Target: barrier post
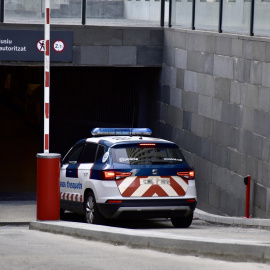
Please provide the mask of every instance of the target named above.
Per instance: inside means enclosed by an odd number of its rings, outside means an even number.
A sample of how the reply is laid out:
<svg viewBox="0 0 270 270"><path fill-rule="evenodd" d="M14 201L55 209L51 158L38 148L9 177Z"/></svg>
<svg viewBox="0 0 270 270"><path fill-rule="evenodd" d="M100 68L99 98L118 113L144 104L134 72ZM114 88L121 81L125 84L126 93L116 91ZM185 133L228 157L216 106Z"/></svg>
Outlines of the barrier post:
<svg viewBox="0 0 270 270"><path fill-rule="evenodd" d="M250 177L249 175L244 178L244 183L246 186L246 203L245 216L246 218L250 218Z"/></svg>
<svg viewBox="0 0 270 270"><path fill-rule="evenodd" d="M61 155L52 153L38 153L37 156L37 220L60 220L60 161Z"/></svg>

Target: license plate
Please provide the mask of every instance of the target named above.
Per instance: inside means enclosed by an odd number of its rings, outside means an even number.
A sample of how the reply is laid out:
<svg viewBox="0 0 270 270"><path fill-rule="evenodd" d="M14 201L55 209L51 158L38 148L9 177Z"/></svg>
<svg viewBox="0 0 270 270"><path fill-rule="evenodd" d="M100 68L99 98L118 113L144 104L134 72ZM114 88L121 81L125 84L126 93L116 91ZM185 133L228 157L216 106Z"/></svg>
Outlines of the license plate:
<svg viewBox="0 0 270 270"><path fill-rule="evenodd" d="M153 177L155 178L140 178L140 184L143 185L170 185L170 178L159 178Z"/></svg>

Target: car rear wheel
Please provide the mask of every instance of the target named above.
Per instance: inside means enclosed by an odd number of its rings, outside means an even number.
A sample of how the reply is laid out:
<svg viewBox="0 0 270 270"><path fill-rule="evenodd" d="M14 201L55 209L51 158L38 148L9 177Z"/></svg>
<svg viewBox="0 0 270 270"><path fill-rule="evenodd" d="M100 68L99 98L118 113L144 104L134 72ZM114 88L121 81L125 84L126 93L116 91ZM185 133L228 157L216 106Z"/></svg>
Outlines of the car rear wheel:
<svg viewBox="0 0 270 270"><path fill-rule="evenodd" d="M193 211L192 214L189 215L185 217L173 217L172 216L171 221L174 227L179 228L188 228L191 224L193 220Z"/></svg>
<svg viewBox="0 0 270 270"><path fill-rule="evenodd" d="M100 214L96 204L95 196L94 196L93 192L88 192L85 198L85 219L86 223L97 224L102 224L104 223L104 219L102 215Z"/></svg>

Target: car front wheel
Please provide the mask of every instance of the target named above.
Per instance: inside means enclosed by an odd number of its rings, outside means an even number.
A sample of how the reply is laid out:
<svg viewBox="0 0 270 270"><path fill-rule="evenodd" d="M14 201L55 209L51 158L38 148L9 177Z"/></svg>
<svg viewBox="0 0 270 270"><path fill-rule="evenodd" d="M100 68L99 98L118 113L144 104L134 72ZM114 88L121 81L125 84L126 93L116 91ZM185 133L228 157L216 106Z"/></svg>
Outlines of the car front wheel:
<svg viewBox="0 0 270 270"><path fill-rule="evenodd" d="M102 215L100 214L96 204L95 196L94 196L93 192L88 192L85 198L85 219L86 223L97 224L102 224L104 223L104 219Z"/></svg>
<svg viewBox="0 0 270 270"><path fill-rule="evenodd" d="M171 221L174 227L179 228L188 228L191 224L193 220L193 211L192 214L189 215L185 217L173 217L172 216Z"/></svg>

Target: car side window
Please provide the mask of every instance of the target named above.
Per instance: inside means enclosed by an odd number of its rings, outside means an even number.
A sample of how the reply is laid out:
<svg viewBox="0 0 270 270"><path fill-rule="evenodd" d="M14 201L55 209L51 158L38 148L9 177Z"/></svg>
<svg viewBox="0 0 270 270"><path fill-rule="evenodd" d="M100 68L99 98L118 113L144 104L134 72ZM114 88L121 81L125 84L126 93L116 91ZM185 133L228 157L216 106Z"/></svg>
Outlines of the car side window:
<svg viewBox="0 0 270 270"><path fill-rule="evenodd" d="M95 162L95 158L98 145L99 144L90 143L86 143L81 157L79 162L82 163L93 163Z"/></svg>
<svg viewBox="0 0 270 270"><path fill-rule="evenodd" d="M105 152L105 146L99 144L99 145L96 157L96 161L100 159L104 154Z"/></svg>
<svg viewBox="0 0 270 270"><path fill-rule="evenodd" d="M68 163L77 163L77 162L79 158L84 145L81 145L79 146L71 152L67 160Z"/></svg>

